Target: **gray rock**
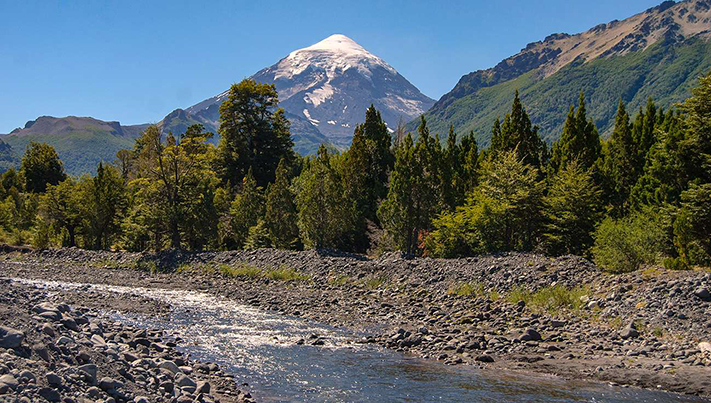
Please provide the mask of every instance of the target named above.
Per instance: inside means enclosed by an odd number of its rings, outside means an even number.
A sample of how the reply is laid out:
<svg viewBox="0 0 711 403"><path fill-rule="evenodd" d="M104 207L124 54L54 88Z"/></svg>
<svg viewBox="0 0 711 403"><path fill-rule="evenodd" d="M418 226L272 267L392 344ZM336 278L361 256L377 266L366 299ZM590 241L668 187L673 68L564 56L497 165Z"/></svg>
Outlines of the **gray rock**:
<svg viewBox="0 0 711 403"><path fill-rule="evenodd" d="M50 357L49 352L45 345L41 344L37 344L32 347L32 351L36 354L45 361L48 362L50 361Z"/></svg>
<svg viewBox="0 0 711 403"><path fill-rule="evenodd" d="M138 396L134 398L133 402L136 403L149 403L149 399L146 397L142 396Z"/></svg>
<svg viewBox="0 0 711 403"><path fill-rule="evenodd" d="M46 379L48 384L52 386L61 386L63 382L61 377L56 374L52 372L48 372L45 376Z"/></svg>
<svg viewBox="0 0 711 403"><path fill-rule="evenodd" d="M3 326L0 326L0 348L16 348L20 346L25 337L24 333L18 330Z"/></svg>
<svg viewBox="0 0 711 403"><path fill-rule="evenodd" d="M711 302L711 293L707 288L703 287L699 287L694 291L694 295L703 301Z"/></svg>
<svg viewBox="0 0 711 403"><path fill-rule="evenodd" d="M32 372L28 370L25 370L20 373L20 378L26 380L26 382L35 383L36 383L36 377Z"/></svg>
<svg viewBox="0 0 711 403"><path fill-rule="evenodd" d="M523 335L519 338L523 341L538 341L542 340L540 333L538 333L535 329L529 328L523 333Z"/></svg>
<svg viewBox="0 0 711 403"><path fill-rule="evenodd" d="M55 331L51 325L52 324L46 323L42 325L41 332L51 337L55 337Z"/></svg>
<svg viewBox="0 0 711 403"><path fill-rule="evenodd" d="M50 402L58 402L62 399L61 398L60 394L55 389L48 387L44 387L40 389L39 388L38 394L43 398Z"/></svg>
<svg viewBox="0 0 711 403"><path fill-rule="evenodd" d="M198 382L196 389L196 393L201 394L210 394L211 389L211 385L209 382L205 381L200 381L202 382Z"/></svg>
<svg viewBox="0 0 711 403"><path fill-rule="evenodd" d="M7 385L11 388L14 389L17 387L18 383L17 379L11 374L6 374L2 376L0 376L0 383L3 384Z"/></svg>
<svg viewBox="0 0 711 403"><path fill-rule="evenodd" d="M101 389L107 392L114 390L116 390L123 387L123 383L112 378L106 377L105 377L100 380L98 385L100 389Z"/></svg>
<svg viewBox="0 0 711 403"><path fill-rule="evenodd" d="M181 373L180 372L177 376L176 374L175 380L176 384L180 387L184 387L188 386L195 387L197 386L196 382L187 376Z"/></svg>
<svg viewBox="0 0 711 403"><path fill-rule="evenodd" d="M493 357L489 356L491 355L484 354L475 357L475 361L487 363L493 363L494 361Z"/></svg>
<svg viewBox="0 0 711 403"><path fill-rule="evenodd" d="M68 344L75 342L70 338L65 336L61 336L57 341L58 346L59 345L63 345Z"/></svg>
<svg viewBox="0 0 711 403"><path fill-rule="evenodd" d="M635 338L639 336L639 332L636 329L636 325L635 327L634 322L632 322L626 326L620 333L620 337L624 339Z"/></svg>
<svg viewBox="0 0 711 403"><path fill-rule="evenodd" d="M79 367L78 368L79 371L85 374L89 377L89 381L91 384L95 384L97 375L98 367L94 364L86 364Z"/></svg>
<svg viewBox="0 0 711 403"><path fill-rule="evenodd" d="M179 373L181 372L179 367L174 363L176 362L166 360L166 361L161 362L158 366L160 368L166 369L174 373Z"/></svg>

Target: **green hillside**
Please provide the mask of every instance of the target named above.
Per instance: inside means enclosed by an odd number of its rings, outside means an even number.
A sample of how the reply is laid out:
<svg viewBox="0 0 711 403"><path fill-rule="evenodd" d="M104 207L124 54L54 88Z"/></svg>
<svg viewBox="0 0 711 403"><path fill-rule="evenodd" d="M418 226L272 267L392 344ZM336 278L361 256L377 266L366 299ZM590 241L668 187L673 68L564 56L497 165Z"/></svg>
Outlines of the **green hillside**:
<svg viewBox="0 0 711 403"><path fill-rule="evenodd" d="M19 163L19 159L10 145L0 140L0 173L2 173L9 169L9 168L17 166Z"/></svg>
<svg viewBox="0 0 711 403"><path fill-rule="evenodd" d="M489 146L491 127L497 117L503 117L510 107L514 92L518 89L534 124L539 126L542 137L549 143L558 139L569 106L576 103L580 90L585 92L589 116L593 118L601 134L605 136L610 132L614 119L617 102L620 98L629 105L628 110L637 110L651 97L660 105L667 107L688 97L699 76L711 70L711 43L700 39L692 39L679 43L670 43L661 41L645 50L607 58L600 58L587 63L576 61L566 66L551 76L541 79L538 70L532 70L511 80L478 90L474 93L455 100L443 108L433 107L426 115L431 132L445 135L451 123L459 133L474 131L481 146ZM408 126L412 130L416 125L412 123Z"/></svg>

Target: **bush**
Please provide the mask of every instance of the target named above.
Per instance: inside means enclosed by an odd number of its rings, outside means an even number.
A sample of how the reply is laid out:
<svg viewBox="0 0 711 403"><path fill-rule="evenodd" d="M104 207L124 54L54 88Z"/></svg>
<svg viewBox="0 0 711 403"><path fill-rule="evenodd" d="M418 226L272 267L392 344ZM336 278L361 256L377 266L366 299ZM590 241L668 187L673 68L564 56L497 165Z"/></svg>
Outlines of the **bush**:
<svg viewBox="0 0 711 403"><path fill-rule="evenodd" d="M575 287L571 289L559 284L558 285L546 287L534 292L518 287L511 290L507 297L508 302L515 304L520 301L524 301L529 308L547 311L551 313L555 313L563 309L576 311L583 307L584 304L583 297L589 295L589 290L584 287Z"/></svg>
<svg viewBox="0 0 711 403"><path fill-rule="evenodd" d="M599 226L595 233L595 244L593 248L594 261L604 270L615 273L624 273L638 270L641 266L658 263L665 251L668 240L665 220L658 214L648 211L635 213L629 217L617 220L610 218L605 219Z"/></svg>
<svg viewBox="0 0 711 403"><path fill-rule="evenodd" d="M245 263L241 263L236 266L232 266L225 264L219 265L219 272L223 275L230 277L257 278L262 276L262 270L256 266Z"/></svg>

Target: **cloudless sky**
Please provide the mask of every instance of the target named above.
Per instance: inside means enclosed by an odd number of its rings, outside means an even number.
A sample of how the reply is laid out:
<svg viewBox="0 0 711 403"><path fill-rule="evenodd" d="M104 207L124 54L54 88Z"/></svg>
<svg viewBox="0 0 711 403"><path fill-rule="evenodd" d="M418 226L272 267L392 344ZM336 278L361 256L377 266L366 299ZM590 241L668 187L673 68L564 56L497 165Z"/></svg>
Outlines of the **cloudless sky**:
<svg viewBox="0 0 711 403"><path fill-rule="evenodd" d="M390 64L425 94L437 99L452 88L462 75L478 69L485 69L518 52L527 44L557 32L576 33L615 19L623 19L658 4L662 0L526 0L490 1L477 0L375 1L288 1L266 0L242 1L163 1L141 0L104 1L0 0L0 133L6 133L41 115L62 116L87 116L129 124L157 122L174 109L187 107L225 90L231 84L275 63L292 51L315 43L334 33L345 34Z"/></svg>

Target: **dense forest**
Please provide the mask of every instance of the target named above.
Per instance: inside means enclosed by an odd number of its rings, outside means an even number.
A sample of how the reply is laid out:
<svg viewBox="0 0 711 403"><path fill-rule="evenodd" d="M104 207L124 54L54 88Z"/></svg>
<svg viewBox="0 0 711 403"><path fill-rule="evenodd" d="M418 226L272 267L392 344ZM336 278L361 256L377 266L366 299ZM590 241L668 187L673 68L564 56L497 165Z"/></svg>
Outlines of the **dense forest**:
<svg viewBox="0 0 711 403"><path fill-rule="evenodd" d="M327 248L372 254L395 250L418 256L451 257L510 251L530 251L554 255L574 254L592 257L601 267L614 272L631 271L648 264L663 264L673 270L711 264L711 74L702 77L689 99L665 111L650 99L645 107L632 114L620 101L612 134L604 142L586 111L584 93L569 110L559 139L550 149L538 134L516 92L509 114L493 124L490 148L480 150L472 132L459 136L451 127L445 139L431 133L423 116L414 136L400 127L392 135L374 106L367 110L364 122L356 127L351 147L343 153L321 146L316 156L300 157L294 152L289 127L274 87L247 79L231 87L227 100L220 107L219 145L214 146L201 125L191 126L183 136L163 135L157 126L148 127L131 148L119 151L113 164L101 163L93 176L68 177L53 147L36 142L29 145L18 170L6 170L0 181L0 241L43 248L58 246L137 251L176 248L188 250L225 250L273 247L286 249Z"/></svg>

